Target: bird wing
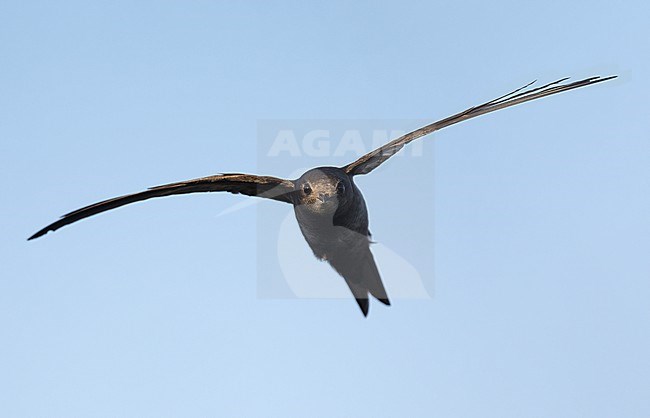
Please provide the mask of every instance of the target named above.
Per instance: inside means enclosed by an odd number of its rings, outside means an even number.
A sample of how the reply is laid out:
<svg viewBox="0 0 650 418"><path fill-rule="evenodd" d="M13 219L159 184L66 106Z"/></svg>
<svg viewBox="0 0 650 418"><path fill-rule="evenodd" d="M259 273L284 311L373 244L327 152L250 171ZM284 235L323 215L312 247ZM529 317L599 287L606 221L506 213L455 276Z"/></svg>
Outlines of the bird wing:
<svg viewBox="0 0 650 418"><path fill-rule="evenodd" d="M288 203L293 203L292 196L294 189L293 181L273 177L231 173L200 178L153 187L141 192L122 196L106 200L87 206L64 215L57 221L43 228L31 236L28 240L34 239L65 226L93 215L129 204L153 198L181 194L205 192L227 192L267 198Z"/></svg>
<svg viewBox="0 0 650 418"><path fill-rule="evenodd" d="M407 144L419 138L446 127L481 115L533 100L558 93L616 78L616 76L602 78L598 76L562 85L568 78L558 80L540 87L528 89L535 81L528 84L507 94L482 104L445 118L406 134L374 150L342 168L348 175L357 175L366 174L370 172L399 151Z"/></svg>

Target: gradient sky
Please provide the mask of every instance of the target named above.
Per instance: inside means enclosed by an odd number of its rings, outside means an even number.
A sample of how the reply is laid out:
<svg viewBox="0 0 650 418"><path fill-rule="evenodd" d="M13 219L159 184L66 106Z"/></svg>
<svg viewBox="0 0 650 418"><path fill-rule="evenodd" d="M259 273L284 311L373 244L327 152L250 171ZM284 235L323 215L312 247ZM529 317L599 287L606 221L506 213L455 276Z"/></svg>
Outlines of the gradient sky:
<svg viewBox="0 0 650 418"><path fill-rule="evenodd" d="M0 6L0 166L3 181L0 286L0 416L33 416L432 417L650 417L650 124L648 114L650 55L647 2L365 2L69 1L3 1ZM376 256L390 295L406 279L387 254L393 252L420 276L429 298L394 297L390 309L374 302L366 319L350 298L302 298L286 287L273 228L284 223L291 209L274 201L242 206L247 198L220 194L184 196L149 201L81 222L29 243L25 238L64 213L95 201L169 182L229 171L289 176L315 162L304 154L284 160L264 158L267 128L280 119L293 128L308 120L325 129L372 125L412 129L509 91L529 81L618 74L617 80L484 116L426 137L423 158L394 159L358 182L369 204ZM329 280L341 289L342 279L310 256L305 243L297 281ZM325 155L322 164L344 164L353 156Z"/></svg>

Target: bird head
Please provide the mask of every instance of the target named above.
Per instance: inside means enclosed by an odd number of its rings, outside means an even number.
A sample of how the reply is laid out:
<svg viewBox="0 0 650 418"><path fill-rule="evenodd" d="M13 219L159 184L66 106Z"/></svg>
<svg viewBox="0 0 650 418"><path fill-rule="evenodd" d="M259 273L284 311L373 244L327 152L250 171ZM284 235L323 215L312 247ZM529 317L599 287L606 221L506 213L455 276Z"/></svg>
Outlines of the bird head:
<svg viewBox="0 0 650 418"><path fill-rule="evenodd" d="M308 171L295 182L299 196L299 205L300 205L312 212L324 215L329 214L334 214L339 206L346 203L351 195L352 191L352 185L349 176L339 169L332 167L320 167Z"/></svg>

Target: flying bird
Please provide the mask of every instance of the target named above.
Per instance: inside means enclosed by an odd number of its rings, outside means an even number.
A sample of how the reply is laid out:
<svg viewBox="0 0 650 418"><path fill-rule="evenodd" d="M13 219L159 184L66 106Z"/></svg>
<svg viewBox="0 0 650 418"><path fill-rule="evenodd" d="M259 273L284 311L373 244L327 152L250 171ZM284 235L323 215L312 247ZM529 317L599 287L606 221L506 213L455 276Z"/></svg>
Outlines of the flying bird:
<svg viewBox="0 0 650 418"><path fill-rule="evenodd" d="M617 76L603 77L599 76L565 84L566 78L535 88L530 87L535 81L507 94L415 130L385 144L343 167L318 167L305 172L299 179L291 180L267 176L229 173L205 177L153 187L141 192L105 200L71 212L32 235L29 240L40 237L49 232L91 216L132 203L158 197L203 192L227 192L265 198L293 205L297 222L304 237L317 259L326 261L343 277L364 316L369 312L369 294L386 305L391 305L370 248L369 220L365 201L354 181L355 176L368 174L412 141L451 125L488 113L547 96L612 79Z"/></svg>

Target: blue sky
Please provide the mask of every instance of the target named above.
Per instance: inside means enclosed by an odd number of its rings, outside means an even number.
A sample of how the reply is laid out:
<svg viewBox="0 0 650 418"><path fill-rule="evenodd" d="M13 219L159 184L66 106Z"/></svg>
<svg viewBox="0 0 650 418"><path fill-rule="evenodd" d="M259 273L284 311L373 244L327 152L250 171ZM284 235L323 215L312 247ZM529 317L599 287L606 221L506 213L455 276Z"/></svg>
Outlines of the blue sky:
<svg viewBox="0 0 650 418"><path fill-rule="evenodd" d="M574 2L559 4L532 2L262 2L166 1L60 2L4 2L0 4L0 168L3 177L0 300L0 416L207 416L646 417L650 415L650 308L650 183L648 14L647 2ZM284 223L291 209L271 201L229 210L247 199L229 195L193 195L150 201L93 218L29 243L24 239L62 214L95 201L168 182L229 171L289 176L315 162L304 155L284 160L264 159L267 121L286 121L297 127L306 120L334 131L370 120L380 127L415 128L514 89L527 81L618 74L617 80L488 115L426 137L422 158L398 158L358 181L368 202L377 257L389 294L405 280L384 250L393 252L420 276L429 298L395 297L390 309L373 302L367 319L349 298L303 298L273 286L285 282L273 227ZM303 278L342 282L325 264L306 259ZM323 156L324 164L344 164L353 156Z"/></svg>

